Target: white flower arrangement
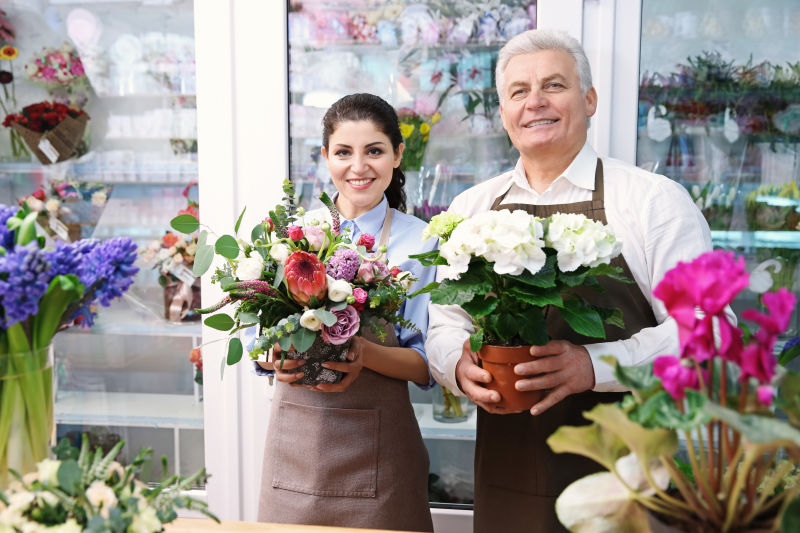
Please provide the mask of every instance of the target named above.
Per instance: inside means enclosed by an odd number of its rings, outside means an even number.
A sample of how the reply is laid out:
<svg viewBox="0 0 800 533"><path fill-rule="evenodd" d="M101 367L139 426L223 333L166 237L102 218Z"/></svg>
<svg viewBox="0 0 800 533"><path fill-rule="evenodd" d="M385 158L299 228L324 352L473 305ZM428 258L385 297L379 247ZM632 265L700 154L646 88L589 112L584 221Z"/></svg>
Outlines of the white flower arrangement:
<svg viewBox="0 0 800 533"><path fill-rule="evenodd" d="M143 449L130 464L124 467L115 460L125 442L119 442L104 456L99 448L92 454L89 449L88 437L84 435L80 453L64 438L54 450L57 459L46 459L38 463L36 471L21 476L15 472L17 480L12 482L5 493L0 490L0 533L79 533L86 531L116 533L153 533L162 531L163 525L176 519L175 506L195 510L219 522L208 509L206 503L183 494L192 486L208 479L204 469L187 478L172 476L152 488L136 478L141 466L152 454L152 449Z"/></svg>
<svg viewBox="0 0 800 533"><path fill-rule="evenodd" d="M621 252L622 243L617 239L608 226L579 214L572 214L556 213L550 217L545 240L546 245L556 250L558 266L563 272L572 272L581 266L594 267L604 263L608 263Z"/></svg>

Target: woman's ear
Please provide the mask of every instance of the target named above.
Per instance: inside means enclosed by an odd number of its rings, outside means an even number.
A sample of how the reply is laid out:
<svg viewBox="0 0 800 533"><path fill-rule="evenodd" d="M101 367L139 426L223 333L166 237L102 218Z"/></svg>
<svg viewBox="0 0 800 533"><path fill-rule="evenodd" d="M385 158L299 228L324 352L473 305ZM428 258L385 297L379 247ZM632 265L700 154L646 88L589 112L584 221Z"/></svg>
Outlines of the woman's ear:
<svg viewBox="0 0 800 533"><path fill-rule="evenodd" d="M328 154L326 149L325 146L322 146L321 149L321 153L322 157L326 160L328 159Z"/></svg>
<svg viewBox="0 0 800 533"><path fill-rule="evenodd" d="M405 145L404 143L400 143L395 153L395 156L393 164L394 168L398 168L400 165L402 161L402 155L404 151Z"/></svg>

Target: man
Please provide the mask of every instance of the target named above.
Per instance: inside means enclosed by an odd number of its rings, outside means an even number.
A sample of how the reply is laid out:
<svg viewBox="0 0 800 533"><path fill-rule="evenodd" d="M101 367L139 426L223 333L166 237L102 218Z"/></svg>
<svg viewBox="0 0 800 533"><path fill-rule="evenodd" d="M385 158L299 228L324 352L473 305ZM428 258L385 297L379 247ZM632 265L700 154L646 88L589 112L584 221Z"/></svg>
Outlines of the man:
<svg viewBox="0 0 800 533"><path fill-rule="evenodd" d="M499 394L483 387L492 377L477 365L477 355L469 350L468 336L473 329L468 315L459 307L431 305L426 347L433 376L444 386L464 393L479 405L475 465L475 503L474 524L476 533L550 531L563 530L554 514L554 500L569 483L601 467L583 456L553 454L544 441L560 426L586 424L581 414L598 403L615 401L622 397L610 366L598 359L602 355L613 355L624 365L640 364L662 354L678 353L677 326L651 292L667 271L679 261L691 259L712 247L708 225L681 184L614 159L600 159L586 140L589 118L596 112L597 94L592 86L590 66L581 45L565 33L549 30L530 30L510 40L499 53L496 76L503 125L521 156L514 169L469 189L455 198L448 210L467 216L491 209L523 209L542 218L559 211L581 213L611 226L623 244L622 254L612 263L621 267L634 284L603 280L607 293L583 296L622 309L626 328L607 327L605 343L576 335L555 312L548 313L549 344L531 347L531 361L516 365L517 390L547 390L545 396L527 412L512 414L498 408Z"/></svg>

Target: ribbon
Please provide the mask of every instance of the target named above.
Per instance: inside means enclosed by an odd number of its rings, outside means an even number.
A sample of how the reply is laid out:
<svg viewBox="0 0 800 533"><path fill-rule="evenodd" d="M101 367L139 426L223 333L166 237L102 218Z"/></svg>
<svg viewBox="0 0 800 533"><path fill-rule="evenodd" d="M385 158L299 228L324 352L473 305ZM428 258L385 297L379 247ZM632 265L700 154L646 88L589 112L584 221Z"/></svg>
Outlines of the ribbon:
<svg viewBox="0 0 800 533"><path fill-rule="evenodd" d="M181 321L188 313L192 305L193 295L192 286L181 281L178 281L177 288L169 304L168 311L168 320L176 322Z"/></svg>

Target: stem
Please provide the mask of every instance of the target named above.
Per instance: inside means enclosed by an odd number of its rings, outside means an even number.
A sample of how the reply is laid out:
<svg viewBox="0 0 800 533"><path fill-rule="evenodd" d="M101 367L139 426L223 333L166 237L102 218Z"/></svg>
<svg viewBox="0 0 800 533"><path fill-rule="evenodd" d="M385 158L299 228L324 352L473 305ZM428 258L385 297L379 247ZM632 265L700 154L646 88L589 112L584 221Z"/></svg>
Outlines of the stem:
<svg viewBox="0 0 800 533"><path fill-rule="evenodd" d="M708 507L703 503L689 487L690 482L680 470L676 467L672 458L662 454L659 458L666 469L670 472L670 476L678 490L686 501L689 502L689 508L699 515L702 514L702 518L710 518Z"/></svg>
<svg viewBox="0 0 800 533"><path fill-rule="evenodd" d="M749 450L745 456L740 469L735 468L735 482L731 491L729 499L727 503L727 508L725 518L723 525L723 531L728 531L732 525L736 515L736 511L738 507L739 497L745 485L746 481L749 476L753 461L755 460L755 453ZM739 474L743 471L743 475Z"/></svg>
<svg viewBox="0 0 800 533"><path fill-rule="evenodd" d="M707 477L708 471L699 468L695 454L694 447L691 437L691 433L687 432L687 449L695 478L695 481L708 507L712 513L711 518L716 521L721 520L722 516L722 510L714 494L710 489ZM698 440L702 444L702 430L698 428ZM700 455L702 460L703 454Z"/></svg>
<svg viewBox="0 0 800 533"><path fill-rule="evenodd" d="M778 465L765 484L755 504L744 518L743 523L748 525L763 509L768 497L773 494L776 487L790 471L794 469L794 464L788 461Z"/></svg>

